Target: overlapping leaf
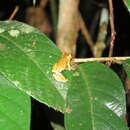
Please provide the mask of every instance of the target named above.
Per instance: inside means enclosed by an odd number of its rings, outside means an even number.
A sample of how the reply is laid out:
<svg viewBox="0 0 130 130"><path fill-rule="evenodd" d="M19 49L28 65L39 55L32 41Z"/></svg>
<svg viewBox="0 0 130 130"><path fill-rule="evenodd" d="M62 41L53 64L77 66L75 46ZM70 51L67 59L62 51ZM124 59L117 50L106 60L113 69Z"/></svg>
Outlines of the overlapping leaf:
<svg viewBox="0 0 130 130"><path fill-rule="evenodd" d="M123 65L128 77L129 80L130 78L130 58L129 60L125 60L123 63Z"/></svg>
<svg viewBox="0 0 130 130"><path fill-rule="evenodd" d="M67 102L67 106L65 116L65 125L67 130L128 130L128 129L125 123L125 116L126 112L125 103L125 95L122 83L118 77L114 72L104 65L100 63L90 62L91 63L87 63L80 65L78 69L73 72L73 76L71 81L70 81L72 86L70 87L68 91Z"/></svg>
<svg viewBox="0 0 130 130"><path fill-rule="evenodd" d="M66 92L67 90L66 83L60 83L55 80L52 75L52 66L59 58L61 53L60 52L52 42L44 35L32 27L28 25L15 21L7 21L3 22L0 22L0 72L8 79L17 87L38 100L56 109L63 111L65 104Z"/></svg>
<svg viewBox="0 0 130 130"><path fill-rule="evenodd" d="M130 12L130 0L124 0L124 2L126 6L127 7L129 12Z"/></svg>
<svg viewBox="0 0 130 130"><path fill-rule="evenodd" d="M29 130L30 128L30 97L24 93L20 91L11 84L6 78L1 75L0 76L0 130Z"/></svg>

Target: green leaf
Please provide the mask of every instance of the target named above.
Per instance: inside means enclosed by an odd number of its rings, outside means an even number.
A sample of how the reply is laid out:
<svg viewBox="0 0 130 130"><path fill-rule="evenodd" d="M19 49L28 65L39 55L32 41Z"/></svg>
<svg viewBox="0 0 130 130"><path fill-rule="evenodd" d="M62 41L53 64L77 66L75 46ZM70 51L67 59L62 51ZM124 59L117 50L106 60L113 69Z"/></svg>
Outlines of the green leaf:
<svg viewBox="0 0 130 130"><path fill-rule="evenodd" d="M61 53L59 50L45 35L34 28L30 26L20 22L14 21L7 21L3 22L0 22L0 72L17 87L33 97L41 102L61 111L63 111L65 106L65 102L66 94L68 86L67 83L62 83L58 82L53 78L52 73L52 68L53 64L55 64L60 57Z"/></svg>
<svg viewBox="0 0 130 130"><path fill-rule="evenodd" d="M30 128L30 97L13 86L6 78L1 75L0 76L0 130L29 130Z"/></svg>
<svg viewBox="0 0 130 130"><path fill-rule="evenodd" d="M127 7L129 12L130 12L130 0L124 0L124 2L126 6Z"/></svg>
<svg viewBox="0 0 130 130"><path fill-rule="evenodd" d="M67 130L128 130L128 129L125 123L126 106L125 101L125 95L123 87L121 82L117 75L114 72L104 65L100 63L92 62L88 62L90 63L81 64L78 69L73 72L73 76L71 81L70 82L71 85L68 91L67 102L67 106L65 116L65 126Z"/></svg>
<svg viewBox="0 0 130 130"><path fill-rule="evenodd" d="M51 124L53 128L53 130L64 130L66 129L62 126L53 122L51 122Z"/></svg>
<svg viewBox="0 0 130 130"><path fill-rule="evenodd" d="M130 78L130 60L125 60L123 63L123 65L128 77L129 80Z"/></svg>

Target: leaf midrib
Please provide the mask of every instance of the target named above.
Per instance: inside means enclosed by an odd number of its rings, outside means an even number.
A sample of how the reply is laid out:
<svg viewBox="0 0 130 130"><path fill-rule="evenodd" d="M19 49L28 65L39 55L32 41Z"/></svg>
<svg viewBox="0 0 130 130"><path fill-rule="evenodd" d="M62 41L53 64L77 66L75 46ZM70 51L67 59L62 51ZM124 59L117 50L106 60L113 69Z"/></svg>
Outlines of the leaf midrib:
<svg viewBox="0 0 130 130"><path fill-rule="evenodd" d="M86 85L86 87L88 91L88 95L90 107L91 118L92 126L92 130L96 130L95 127L94 119L93 116L94 114L92 100L92 94L90 89L89 86L88 80L87 81L86 83L86 79L89 79L87 78L86 74L85 74L83 69L81 68L83 67L79 67L80 73L81 71L82 78L84 82Z"/></svg>
<svg viewBox="0 0 130 130"><path fill-rule="evenodd" d="M33 61L32 62L42 73L50 82L52 85L53 86L55 86L52 82L53 81L49 80L48 75L47 77L44 71L43 72L40 66L26 53L21 47L16 44L16 42L9 38L2 35L0 35L2 38L7 40L12 43L12 44L18 48L20 49L18 50L21 50L24 54L25 55L31 60L29 61ZM61 94L57 91L56 86L55 88L55 89L57 92L62 98L64 100Z"/></svg>

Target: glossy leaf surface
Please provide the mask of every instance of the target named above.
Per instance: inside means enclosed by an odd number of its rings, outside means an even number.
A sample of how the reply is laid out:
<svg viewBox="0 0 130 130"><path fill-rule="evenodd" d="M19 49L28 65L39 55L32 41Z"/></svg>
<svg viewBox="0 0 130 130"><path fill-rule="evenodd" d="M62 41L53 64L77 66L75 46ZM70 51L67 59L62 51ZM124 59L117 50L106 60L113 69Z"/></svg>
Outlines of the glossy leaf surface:
<svg viewBox="0 0 130 130"><path fill-rule="evenodd" d="M126 6L127 7L129 12L130 12L130 0L124 0L124 2Z"/></svg>
<svg viewBox="0 0 130 130"><path fill-rule="evenodd" d="M73 76L71 81L71 85L68 91L67 102L67 106L65 116L65 125L67 130L128 130L128 129L125 123L125 116L126 112L125 103L125 95L122 83L118 77L114 72L104 65L100 63L92 62L88 62L90 63L81 64L78 69L73 72Z"/></svg>
<svg viewBox="0 0 130 130"><path fill-rule="evenodd" d="M10 22L6 21L4 22L0 22L0 72L8 79L17 87L38 100L52 107L61 111L63 111L64 110L66 94L67 88L67 84L58 82L53 78L52 73L52 68L53 64L57 62L57 61L60 57L61 52L57 48L45 35L34 28L28 25L16 21Z"/></svg>
<svg viewBox="0 0 130 130"><path fill-rule="evenodd" d="M0 130L29 130L30 128L30 106L31 108L30 101L30 97L16 88L5 78L1 75L0 76Z"/></svg>

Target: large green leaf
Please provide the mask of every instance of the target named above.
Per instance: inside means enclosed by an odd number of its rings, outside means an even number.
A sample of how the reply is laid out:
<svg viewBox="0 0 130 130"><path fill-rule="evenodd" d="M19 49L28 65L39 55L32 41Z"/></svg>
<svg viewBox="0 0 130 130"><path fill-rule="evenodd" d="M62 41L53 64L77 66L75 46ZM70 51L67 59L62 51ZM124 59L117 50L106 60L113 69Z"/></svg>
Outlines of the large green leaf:
<svg viewBox="0 0 130 130"><path fill-rule="evenodd" d="M128 130L128 129L125 123L126 106L125 101L125 95L122 83L118 77L114 72L104 65L100 63L92 62L89 63L81 64L78 69L73 72L72 80L70 82L71 85L68 91L67 102L67 106L65 116L65 125L67 130Z"/></svg>
<svg viewBox="0 0 130 130"><path fill-rule="evenodd" d="M30 26L16 21L6 21L4 22L0 22L0 72L17 87L38 100L54 108L62 111L64 110L65 102L67 87L67 83L62 83L58 82L53 78L52 73L52 66L59 58L61 54L61 53L51 41L42 33Z"/></svg>
<svg viewBox="0 0 130 130"><path fill-rule="evenodd" d="M124 0L124 2L129 11L130 11L130 0Z"/></svg>
<svg viewBox="0 0 130 130"><path fill-rule="evenodd" d="M130 58L129 60L125 60L123 63L123 65L128 77L129 80L130 78Z"/></svg>
<svg viewBox="0 0 130 130"><path fill-rule="evenodd" d="M13 86L6 78L1 75L0 76L0 130L29 130L30 128L30 97Z"/></svg>
<svg viewBox="0 0 130 130"><path fill-rule="evenodd" d="M64 130L66 129L62 126L53 122L51 122L51 124L53 128L53 130Z"/></svg>

